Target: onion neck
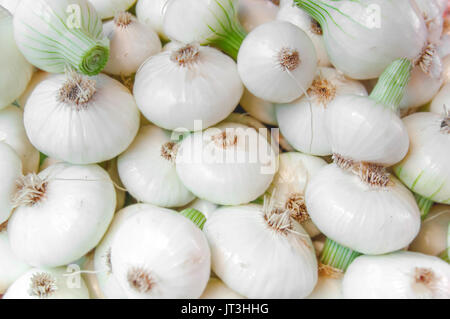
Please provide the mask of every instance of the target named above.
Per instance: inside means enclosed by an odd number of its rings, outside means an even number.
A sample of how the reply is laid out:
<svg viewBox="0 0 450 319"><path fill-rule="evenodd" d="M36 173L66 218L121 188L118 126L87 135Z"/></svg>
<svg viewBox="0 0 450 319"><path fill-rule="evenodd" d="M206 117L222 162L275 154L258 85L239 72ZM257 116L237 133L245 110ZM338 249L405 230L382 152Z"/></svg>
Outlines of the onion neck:
<svg viewBox="0 0 450 319"><path fill-rule="evenodd" d="M370 95L370 98L390 109L397 112L405 91L405 89L409 82L412 68L412 63L408 59L402 58L391 63L381 75L375 87Z"/></svg>
<svg viewBox="0 0 450 319"><path fill-rule="evenodd" d="M192 221L200 230L203 230L203 227L207 219L206 218L201 212L195 209L191 208L188 208L181 211L180 214L185 217Z"/></svg>
<svg viewBox="0 0 450 319"><path fill-rule="evenodd" d="M352 250L337 243L329 238L327 238L320 258L320 262L324 265L340 270L344 273L348 267L357 257L362 254Z"/></svg>
<svg viewBox="0 0 450 319"><path fill-rule="evenodd" d="M434 203L433 201L416 193L414 193L414 194L416 201L421 213L421 219L424 220L427 216L431 208Z"/></svg>

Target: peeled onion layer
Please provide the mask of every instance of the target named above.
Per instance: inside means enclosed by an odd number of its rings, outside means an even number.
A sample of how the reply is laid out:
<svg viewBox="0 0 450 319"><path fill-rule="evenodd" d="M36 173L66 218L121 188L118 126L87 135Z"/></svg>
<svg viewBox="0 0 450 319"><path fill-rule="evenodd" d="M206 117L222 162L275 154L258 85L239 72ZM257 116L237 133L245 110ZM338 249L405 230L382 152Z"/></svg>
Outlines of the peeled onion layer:
<svg viewBox="0 0 450 319"><path fill-rule="evenodd" d="M96 165L74 166L60 162L51 166L37 175L29 175L23 180L21 190L16 197L16 208L8 223L8 234L12 250L20 259L33 266L46 267L54 267L67 264L83 256L97 245L106 231L112 219L116 205L116 197L113 184L107 172Z"/></svg>
<svg viewBox="0 0 450 319"><path fill-rule="evenodd" d="M33 67L25 58L19 50L14 39L13 26L13 19L11 14L6 9L2 7L0 2L0 41L2 44L2 48L0 52L0 67L1 71L0 76L0 109L4 108L15 101L22 93L26 89L27 85L31 78L33 73Z"/></svg>
<svg viewBox="0 0 450 319"><path fill-rule="evenodd" d="M7 144L3 142L0 142L0 181L1 179L0 188L0 224L4 223L9 217L13 209L13 199L16 189L16 183L18 179L22 176L22 163L19 157L15 151Z"/></svg>
<svg viewBox="0 0 450 319"><path fill-rule="evenodd" d="M9 288L3 297L3 299L89 299L89 292L83 279L80 276L76 282L69 277L70 273L63 267L58 268L34 268L29 270L16 280Z"/></svg>
<svg viewBox="0 0 450 319"><path fill-rule="evenodd" d="M420 225L420 213L414 198L408 189L404 186L395 177L391 176L388 186L383 187L370 185L362 181L359 176L340 168L334 164L330 164L316 174L309 183L306 192L306 206L313 222L323 234L342 245L363 254L383 254L404 248L415 238L419 231Z"/></svg>
<svg viewBox="0 0 450 319"><path fill-rule="evenodd" d="M283 135L296 150L306 153L320 156L331 155L332 151L325 120L325 114L329 104L342 95L350 95L367 96L367 92L363 85L358 82L345 77L335 69L322 67L317 70L316 76L312 84L308 90L308 96L304 96L290 103L276 105L276 113L278 124Z"/></svg>
<svg viewBox="0 0 450 319"><path fill-rule="evenodd" d="M408 150L409 144L408 133L406 128L401 119L391 110L383 105L368 97L356 96L354 95L338 96L327 108L325 116L325 125L329 131L328 136L332 151L334 153L353 160L373 163L385 166L390 166L397 163L404 158Z"/></svg>
<svg viewBox="0 0 450 319"><path fill-rule="evenodd" d="M363 299L446 299L450 298L450 266L445 262L436 257L410 252L402 252L404 251L381 256L360 256L349 266L343 280L343 293L345 298L350 299L354 298Z"/></svg>
<svg viewBox="0 0 450 319"><path fill-rule="evenodd" d="M153 125L148 125L141 128L136 138L129 148L122 154L118 157L118 169L121 180L131 195L139 201L163 207L180 207L186 205L196 198L182 183L176 171L175 163L175 159L178 146L177 141L172 140L172 133Z"/></svg>
<svg viewBox="0 0 450 319"><path fill-rule="evenodd" d="M194 45L189 45L175 48L171 51L164 51L148 59L137 72L134 87L134 94L138 106L144 116L155 125L170 130L180 129L194 131L205 129L223 120L236 108L243 93L243 86L238 74L235 62L229 57L214 48Z"/></svg>
<svg viewBox="0 0 450 319"><path fill-rule="evenodd" d="M204 230L211 248L212 258L212 270L227 286L237 293L249 298L303 298L310 294L317 281L317 262L311 240L303 228L295 221L291 220L288 227L283 231L276 229L277 221L273 220L273 227L268 221L261 205L245 205L244 206L228 207L221 208L214 212L205 224Z"/></svg>
<svg viewBox="0 0 450 319"><path fill-rule="evenodd" d="M230 122L225 122L215 127L210 128L202 132L196 132L184 138L180 145L176 159L176 167L178 175L182 182L192 193L198 197L220 205L236 205L248 203L262 195L269 186L277 169L277 164L274 151L264 136L260 134L254 129L244 125Z"/></svg>
<svg viewBox="0 0 450 319"><path fill-rule="evenodd" d="M241 45L237 59L239 75L249 92L261 99L276 103L288 103L303 95L312 82L316 71L317 58L313 44L304 31L290 23L285 21L274 21L261 25L248 34Z"/></svg>
<svg viewBox="0 0 450 319"><path fill-rule="evenodd" d="M407 155L394 169L397 176L410 190L432 201L444 204L450 204L450 165L447 164L450 157L450 133L445 121L446 117L429 112L420 112L408 116L403 119L404 124L408 131L410 142L410 147Z"/></svg>
<svg viewBox="0 0 450 319"><path fill-rule="evenodd" d="M52 75L38 84L27 101L24 113L24 123L27 134L32 144L44 154L73 164L86 164L97 163L112 159L127 149L137 133L139 126L139 112L134 99L128 89L119 82L103 74L93 77L85 77L75 74L64 75ZM78 91L78 95L74 99L73 95L68 94L73 87L81 87L84 92Z"/></svg>
<svg viewBox="0 0 450 319"><path fill-rule="evenodd" d="M126 219L120 227L114 237L111 250L111 262L114 275L128 298L150 299L155 298L199 298L204 290L210 277L211 258L207 240L202 231L189 219L174 211L150 205Z"/></svg>
<svg viewBox="0 0 450 319"><path fill-rule="evenodd" d="M448 229L450 222L450 206L446 205L434 205L431 209L427 216L423 221L419 234L409 246L409 250L433 256L437 256L444 252L447 248L448 242L447 244Z"/></svg>
<svg viewBox="0 0 450 319"><path fill-rule="evenodd" d="M220 279L211 277L200 299L242 299L246 298L242 296L233 291L224 284Z"/></svg>

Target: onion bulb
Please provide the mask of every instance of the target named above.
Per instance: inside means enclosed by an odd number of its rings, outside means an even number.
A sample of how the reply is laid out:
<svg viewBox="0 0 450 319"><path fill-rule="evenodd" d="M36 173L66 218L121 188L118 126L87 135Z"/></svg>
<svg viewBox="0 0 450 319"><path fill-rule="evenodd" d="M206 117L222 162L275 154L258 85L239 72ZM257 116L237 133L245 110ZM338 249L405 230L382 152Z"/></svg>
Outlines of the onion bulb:
<svg viewBox="0 0 450 319"><path fill-rule="evenodd" d="M201 212L205 217L205 218L209 218L209 217L218 207L219 206L211 202L197 198L193 201L187 205L182 208L178 209L180 211L191 208Z"/></svg>
<svg viewBox="0 0 450 319"><path fill-rule="evenodd" d="M2 48L0 54L0 110L10 104L22 94L31 78L33 73L33 66L27 61L19 50L14 39L13 26L13 19L10 13L6 9L2 7L0 2L0 41L2 44Z"/></svg>
<svg viewBox="0 0 450 319"><path fill-rule="evenodd" d="M7 9L13 16L21 0L0 0L0 6L5 7L3 8Z"/></svg>
<svg viewBox="0 0 450 319"><path fill-rule="evenodd" d="M450 222L450 206L446 205L434 205L422 223L421 229L418 235L409 247L409 250L433 256L438 256L447 250L447 239L448 229Z"/></svg>
<svg viewBox="0 0 450 319"><path fill-rule="evenodd" d="M314 289L312 293L308 297L308 299L343 299L342 287L343 273L330 270L326 268L319 269L319 275L317 284Z"/></svg>
<svg viewBox="0 0 450 319"><path fill-rule="evenodd" d="M317 262L312 243L306 232L295 220L291 219L288 211L276 209L270 199L264 206L256 205L249 205L221 208L213 213L204 226L204 230L211 248L212 256L212 270L227 286L240 295L250 298L303 298L309 295L317 282Z"/></svg>
<svg viewBox="0 0 450 319"><path fill-rule="evenodd" d="M245 298L233 291L224 284L220 279L211 277L209 280L205 290L200 298L201 299L243 299Z"/></svg>
<svg viewBox="0 0 450 319"><path fill-rule="evenodd" d="M276 114L278 123L282 134L295 149L302 152L310 154L323 156L332 154L332 148L328 136L325 120L325 114L328 107L331 103L344 95L350 94L360 96L367 96L366 90L362 84L357 81L349 79L334 69L321 67L317 71L316 77L307 91L308 94L288 104L278 104L276 107ZM295 10L301 11L297 7Z"/></svg>
<svg viewBox="0 0 450 319"><path fill-rule="evenodd" d="M133 6L136 0L88 0L91 2L101 19L105 19L114 17L118 12L126 11Z"/></svg>
<svg viewBox="0 0 450 319"><path fill-rule="evenodd" d="M216 49L208 47L203 47L196 45L187 45L180 48L176 48L172 51L165 51L150 58L141 66L136 75L134 87L134 94L138 107L146 118L153 123L165 129L172 130L179 128L191 130L200 130L213 125L225 119L235 108L238 104L243 92L243 86L238 74L235 62L230 58ZM195 127L195 121L201 121L202 127Z"/></svg>
<svg viewBox="0 0 450 319"><path fill-rule="evenodd" d="M44 71L38 70L37 70L33 75L26 89L22 94L17 100L17 104L19 104L20 108L23 110L25 106L28 99L34 90L41 82L45 80L51 76L51 73L48 73Z"/></svg>
<svg viewBox="0 0 450 319"><path fill-rule="evenodd" d="M422 299L426 298L439 299L446 299L450 298L450 267L448 264L436 257L410 252L398 252L387 255L381 256L360 256L350 265L344 277L343 284L343 293L345 298L372 299Z"/></svg>
<svg viewBox="0 0 450 319"><path fill-rule="evenodd" d="M77 166L61 163L51 166L37 175L32 173L18 180L16 193L14 197L15 210L8 222L8 234L12 250L20 259L33 266L46 267L54 267L67 264L83 256L97 245L106 231L112 218L116 204L116 197L113 184L106 171L95 165Z"/></svg>
<svg viewBox="0 0 450 319"><path fill-rule="evenodd" d="M195 197L182 183L177 174L175 164L177 152L179 146L178 142L172 139L171 133L153 125L149 125L141 128L135 140L127 150L118 157L118 167L120 178L124 185L131 195L139 201L163 207L180 207L185 205L192 201Z"/></svg>
<svg viewBox="0 0 450 319"><path fill-rule="evenodd" d="M260 134L254 129L244 125L230 122L225 122L215 127L210 128L202 132L196 132L184 138L180 145L176 159L176 167L178 175L183 183L192 193L198 197L220 205L233 205L244 204L254 200L264 193L271 183L277 168L275 152L264 136Z"/></svg>
<svg viewBox="0 0 450 319"><path fill-rule="evenodd" d="M417 6L426 24L428 32L428 36L427 40L431 43L437 43L442 35L443 29L443 24L444 22L442 9L440 4L438 0L414 0L414 2Z"/></svg>
<svg viewBox="0 0 450 319"><path fill-rule="evenodd" d="M126 219L119 228L114 236L111 249L111 265L114 276L128 298L142 298L146 299L159 298L199 298L204 290L210 277L210 251L205 235L192 221L174 211L154 206L148 206Z"/></svg>
<svg viewBox="0 0 450 319"><path fill-rule="evenodd" d="M279 7L279 0L240 0L238 7L238 18L240 22L244 29L248 32L252 31L254 28L262 24L275 20Z"/></svg>
<svg viewBox="0 0 450 319"><path fill-rule="evenodd" d="M58 268L34 268L29 270L16 280L9 288L3 297L5 299L89 299L89 292L85 284L84 280L80 277L78 285L72 286L74 283L71 279L70 274L65 268L62 267Z"/></svg>
<svg viewBox="0 0 450 319"><path fill-rule="evenodd" d="M2 181L0 184L0 224L3 224L9 217L14 207L14 204L12 199L16 190L16 182L22 175L22 164L21 160L15 151L7 144L3 142L0 142L0 180Z"/></svg>
<svg viewBox="0 0 450 319"><path fill-rule="evenodd" d="M168 39L163 30L163 20L166 7L169 0L138 0L136 7L136 13L138 20L142 23L149 25L153 30L157 32L162 39L166 40Z"/></svg>
<svg viewBox="0 0 450 319"><path fill-rule="evenodd" d="M131 14L127 12L121 12L116 15L114 19L105 23L103 27L104 33L110 41L110 57L104 69L105 72L114 75L129 76L135 73L143 62L151 56L161 52L162 46L157 34L152 28L140 22Z"/></svg>
<svg viewBox="0 0 450 319"><path fill-rule="evenodd" d="M245 111L256 119L264 123L277 126L277 121L274 104L268 101L261 99L250 93L246 88L243 95L241 99L240 104Z"/></svg>
<svg viewBox="0 0 450 319"><path fill-rule="evenodd" d="M37 171L39 164L39 153L30 142L26 134L23 122L23 111L14 106L9 106L0 111L0 140L12 147L21 159L24 174Z"/></svg>
<svg viewBox="0 0 450 319"><path fill-rule="evenodd" d="M103 74L89 78L72 72L67 75L53 75L41 82L33 91L26 104L24 114L24 123L27 134L32 144L44 154L75 164L86 164L102 162L114 158L128 147L136 135L139 127L139 113L134 99L128 89L117 81Z"/></svg>
<svg viewBox="0 0 450 319"><path fill-rule="evenodd" d="M312 82L316 73L317 58L313 44L305 32L289 22L281 21L273 21L256 27L244 40L240 48L237 60L239 74L246 88L254 95L264 100L279 103L287 103L303 95Z"/></svg>
<svg viewBox="0 0 450 319"><path fill-rule="evenodd" d="M433 99L430 105L430 112L432 112L438 114L445 114L449 109L450 111L450 83L446 83L440 90L436 96Z"/></svg>

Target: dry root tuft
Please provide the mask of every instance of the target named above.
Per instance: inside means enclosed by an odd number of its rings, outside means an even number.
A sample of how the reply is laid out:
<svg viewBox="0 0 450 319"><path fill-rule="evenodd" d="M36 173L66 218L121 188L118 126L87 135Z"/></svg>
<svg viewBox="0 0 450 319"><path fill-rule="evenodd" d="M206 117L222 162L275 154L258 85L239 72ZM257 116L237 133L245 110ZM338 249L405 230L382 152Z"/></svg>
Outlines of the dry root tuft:
<svg viewBox="0 0 450 319"><path fill-rule="evenodd" d="M331 266L320 263L319 264L319 269L318 267L319 275L321 276L338 279L342 277L343 275L344 274L342 270L335 268Z"/></svg>
<svg viewBox="0 0 450 319"><path fill-rule="evenodd" d="M238 137L236 134L228 133L225 131L221 133L213 136L212 135L212 140L217 146L222 148L224 149L237 145L238 141Z"/></svg>
<svg viewBox="0 0 450 319"><path fill-rule="evenodd" d="M317 21L312 18L311 19L310 29L314 34L319 35L323 35L323 30L321 26Z"/></svg>
<svg viewBox="0 0 450 319"><path fill-rule="evenodd" d="M48 297L57 290L56 281L49 273L41 272L43 273L36 273L31 277L31 281L29 293L30 296L35 296L41 298L46 298Z"/></svg>
<svg viewBox="0 0 450 319"><path fill-rule="evenodd" d="M114 23L119 27L125 28L132 22L133 18L132 14L131 14L128 12L119 12L114 19Z"/></svg>
<svg viewBox="0 0 450 319"><path fill-rule="evenodd" d="M420 67L425 74L430 75L432 71L433 63L433 58L437 53L436 48L434 44L428 44L430 45L426 46L422 52L421 56L415 61L415 65Z"/></svg>
<svg viewBox="0 0 450 319"><path fill-rule="evenodd" d="M175 162L177 153L178 152L179 144L178 144L174 142L168 142L161 146L161 156L165 159L171 162Z"/></svg>
<svg viewBox="0 0 450 319"><path fill-rule="evenodd" d="M60 89L57 96L57 100L62 103L65 103L74 107L78 110L83 108L92 98L96 91L96 82L88 77L81 75L73 71L69 71L67 75L68 79Z"/></svg>
<svg viewBox="0 0 450 319"><path fill-rule="evenodd" d="M22 177L17 181L17 189L14 196L13 201L13 207L23 206L32 206L38 203L44 198L48 184L46 180L41 179L39 176L34 173L31 173Z"/></svg>
<svg viewBox="0 0 450 319"><path fill-rule="evenodd" d="M285 204L285 208L290 211L290 216L300 224L310 219L310 217L307 211L305 200L303 195L298 193L293 193L286 202Z"/></svg>
<svg viewBox="0 0 450 319"><path fill-rule="evenodd" d="M294 70L299 66L301 62L300 57L298 51L293 49L287 48L282 48L278 55L278 59L279 63L283 70L293 71Z"/></svg>
<svg viewBox="0 0 450 319"><path fill-rule="evenodd" d="M314 80L311 86L308 90L308 94L309 94L317 98L320 104L327 105L330 101L334 99L336 95L336 86L332 84L327 80L322 78L321 78Z"/></svg>
<svg viewBox="0 0 450 319"><path fill-rule="evenodd" d="M0 233L6 231L7 229L8 221L3 222L5 223L0 224Z"/></svg>
<svg viewBox="0 0 450 319"><path fill-rule="evenodd" d="M183 67L187 67L191 65L197 61L199 59L200 53L198 46L191 44L189 44L185 46L172 53L171 59L172 61L177 63L181 66Z"/></svg>
<svg viewBox="0 0 450 319"><path fill-rule="evenodd" d="M131 287L140 293L149 293L155 284L155 283L152 278L148 271L145 268L141 267L133 267L128 271L127 278L128 282L130 286Z"/></svg>

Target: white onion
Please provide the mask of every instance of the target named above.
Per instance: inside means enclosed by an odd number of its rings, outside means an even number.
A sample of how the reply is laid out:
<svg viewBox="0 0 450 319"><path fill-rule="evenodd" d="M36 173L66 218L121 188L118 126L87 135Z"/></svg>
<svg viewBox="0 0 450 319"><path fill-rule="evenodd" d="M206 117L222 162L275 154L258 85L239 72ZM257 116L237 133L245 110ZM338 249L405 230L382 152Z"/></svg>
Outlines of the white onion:
<svg viewBox="0 0 450 319"><path fill-rule="evenodd" d="M239 74L246 88L254 95L264 100L280 103L287 103L303 95L312 82L316 71L317 59L313 43L303 31L289 22L281 21L273 21L256 27L244 40L240 48L237 60Z"/></svg>
<svg viewBox="0 0 450 319"><path fill-rule="evenodd" d="M86 285L89 292L90 299L105 299L100 287L95 271L94 262L94 250L85 256L82 263L81 262L82 277Z"/></svg>
<svg viewBox="0 0 450 319"><path fill-rule="evenodd" d="M89 292L82 278L80 276L79 286L71 286L74 284L69 276L71 272L67 272L65 268L61 267L62 268L34 268L29 270L16 280L9 288L3 297L5 299L89 299Z"/></svg>
<svg viewBox="0 0 450 319"><path fill-rule="evenodd" d="M0 0L0 6L2 6L9 11L12 15L15 13L16 9L19 4L21 0Z"/></svg>
<svg viewBox="0 0 450 319"><path fill-rule="evenodd" d="M210 278L206 287L200 299L244 299L244 297L243 297L232 290L225 285L220 279L216 278Z"/></svg>
<svg viewBox="0 0 450 319"><path fill-rule="evenodd" d="M266 101L257 97L251 93L245 88L243 95L241 99L240 104L245 111L256 119L264 123L271 125L277 125L277 121L276 117L274 104L268 101Z"/></svg>
<svg viewBox="0 0 450 319"><path fill-rule="evenodd" d="M154 206L149 206L126 219L117 231L114 237L111 249L111 265L115 277L128 298L199 298L206 286L210 275L210 251L204 234L192 221L174 211Z"/></svg>
<svg viewBox="0 0 450 319"><path fill-rule="evenodd" d="M119 156L118 163L119 177L131 195L139 201L163 207L178 207L183 206L192 201L195 197L182 183L179 178L176 171L175 164L178 145L177 141L172 139L171 133L153 125L149 125L141 128L135 140L127 150Z"/></svg>
<svg viewBox="0 0 450 319"><path fill-rule="evenodd" d="M4 294L7 289L13 282L31 267L16 257L11 250L7 234L6 228L7 224L0 224L0 285L0 294Z"/></svg>
<svg viewBox="0 0 450 319"><path fill-rule="evenodd" d="M96 246L103 236L112 218L116 204L116 198L114 187L108 174L97 165L76 166L60 163L51 166L37 175L30 174L21 179L15 199L16 208L8 223L8 234L12 250L18 257L33 266L46 267L53 267L67 264L81 257Z"/></svg>
<svg viewBox="0 0 450 319"><path fill-rule="evenodd" d="M343 299L342 286L343 274L336 274L331 276L329 275L319 273L318 281L313 291L308 297L308 299Z"/></svg>
<svg viewBox="0 0 450 319"><path fill-rule="evenodd" d="M446 83L446 84L442 86L442 87L438 93L433 99L430 105L430 112L432 112L438 114L445 114L446 110L450 110L450 83Z"/></svg>
<svg viewBox="0 0 450 319"><path fill-rule="evenodd" d="M450 206L446 205L437 205L432 207L426 218L422 223L421 229L418 235L409 247L409 250L433 256L437 256L444 252L447 248L447 237L450 220Z"/></svg>
<svg viewBox="0 0 450 319"><path fill-rule="evenodd" d="M137 72L134 87L134 94L139 108L145 117L153 123L163 128L171 130L179 128L191 130L200 130L213 125L223 120L232 112L239 102L243 92L243 86L238 74L235 62L230 58L216 49L208 47L202 47L195 45L188 45L173 51L166 51L156 55L147 60ZM194 121L201 121L202 127L196 127Z"/></svg>
<svg viewBox="0 0 450 319"><path fill-rule="evenodd" d="M134 16L127 12L121 12L116 15L114 19L103 24L103 31L110 41L110 57L104 69L104 72L115 75L129 76L135 73L143 62L151 56L161 52L162 46L157 34L152 28L138 21Z"/></svg>
<svg viewBox="0 0 450 319"><path fill-rule="evenodd" d="M185 209L191 208L195 209L200 212L207 218L219 207L215 204L211 202L201 199L198 198L193 201L187 205L177 210L181 211Z"/></svg>
<svg viewBox="0 0 450 319"><path fill-rule="evenodd" d="M343 284L343 292L345 298L371 299L375 298L380 299L416 299L433 298L446 299L450 298L450 266L445 262L436 257L410 252L398 252L383 256L360 256L350 265L344 277Z"/></svg>
<svg viewBox="0 0 450 319"><path fill-rule="evenodd" d="M376 185L376 178L372 184L362 180L360 176L342 169L334 164L330 164L319 171L310 181L306 190L306 206L314 224L328 237L342 245L364 254L381 254L401 249L408 245L419 232L420 224L420 213L414 198L407 188L400 183L395 177L390 176L387 185ZM370 167L366 172L372 178Z"/></svg>
<svg viewBox="0 0 450 319"><path fill-rule="evenodd" d="M428 42L433 43L437 43L439 40L443 31L443 25L444 21L443 16L441 5L438 0L414 0L414 3L417 4L419 10L426 24L428 32Z"/></svg>
<svg viewBox="0 0 450 319"><path fill-rule="evenodd" d="M22 94L31 78L33 73L33 66L27 61L19 50L14 39L13 26L13 19L10 13L6 9L2 7L0 2L0 42L2 46L0 53L0 109L6 107Z"/></svg>
<svg viewBox="0 0 450 319"><path fill-rule="evenodd" d="M295 221L290 218L288 213L278 212L270 203L265 206L251 205L221 208L213 213L204 226L204 230L210 244L212 255L212 269L223 282L235 292L249 298L303 298L310 294L317 281L317 263L312 242L303 228Z"/></svg>
<svg viewBox="0 0 450 319"><path fill-rule="evenodd" d="M317 71L316 77L308 90L308 96L304 96L290 103L276 106L276 114L279 126L282 133L289 143L297 150L305 153L324 156L332 154L332 149L327 135L327 129L325 121L325 113L328 107L334 100L343 95L352 94L362 96L367 96L366 90L362 84L356 81L347 78L334 69L321 67Z"/></svg>
<svg viewBox="0 0 450 319"><path fill-rule="evenodd" d="M239 0L238 11L238 18L244 29L248 32L252 31L255 27L273 20L275 20L277 13L279 9L279 5L277 0Z"/></svg>
<svg viewBox="0 0 450 319"><path fill-rule="evenodd" d="M403 119L405 125L408 131L410 142L410 147L407 156L395 168L395 172L401 181L413 191L430 200L445 204L450 204L450 165L447 164L450 157L450 119L448 114L444 115L440 115L428 112L420 112L408 116Z"/></svg>
<svg viewBox="0 0 450 319"><path fill-rule="evenodd" d="M37 70L33 75L26 89L22 94L17 100L17 102L22 110L25 106L28 99L34 90L41 82L45 80L51 76L51 73L45 72L46 71Z"/></svg>
<svg viewBox="0 0 450 319"><path fill-rule="evenodd" d="M0 224L4 223L9 217L13 208L13 203L12 199L16 190L16 182L22 175L22 163L19 157L15 151L8 145L6 143L0 142L0 181L1 179L0 188Z"/></svg>
<svg viewBox="0 0 450 319"><path fill-rule="evenodd" d="M247 203L259 197L269 186L277 169L274 151L267 141L266 137L260 134L254 129L241 124L226 122L202 132L196 132L184 138L179 147L176 162L177 173L184 185L197 197L222 205L235 205Z"/></svg>
<svg viewBox="0 0 450 319"><path fill-rule="evenodd" d="M93 5L98 13L101 19L105 19L114 17L117 13L123 11L127 10L132 7L136 0L89 0Z"/></svg>
<svg viewBox="0 0 450 319"><path fill-rule="evenodd" d="M63 75L53 75L41 82L34 90L29 98L25 107L24 116L25 129L32 144L44 154L75 164L85 164L102 162L113 158L125 150L135 137L139 127L139 113L133 97L126 87L115 80L103 74L89 78L73 73L67 76Z"/></svg>
<svg viewBox="0 0 450 319"><path fill-rule="evenodd" d="M139 21L152 27L159 35L162 39L167 40L167 36L164 34L163 27L163 22L164 12L166 7L169 0L138 0L136 7L136 14Z"/></svg>
<svg viewBox="0 0 450 319"><path fill-rule="evenodd" d="M287 0L286 3L281 6L277 14L277 20L281 20L290 22L298 27L304 31L309 36L313 43L316 51L318 63L319 67L320 66L326 67L331 65L330 61L327 54L324 41L322 36L323 32L320 25L311 17L305 12L296 7L292 0Z"/></svg>
<svg viewBox="0 0 450 319"><path fill-rule="evenodd" d="M25 174L32 172L36 172L38 170L39 162L39 153L30 142L26 134L23 122L23 111L14 106L8 106L8 107L0 111L0 140L11 146L22 160L23 172Z"/></svg>

